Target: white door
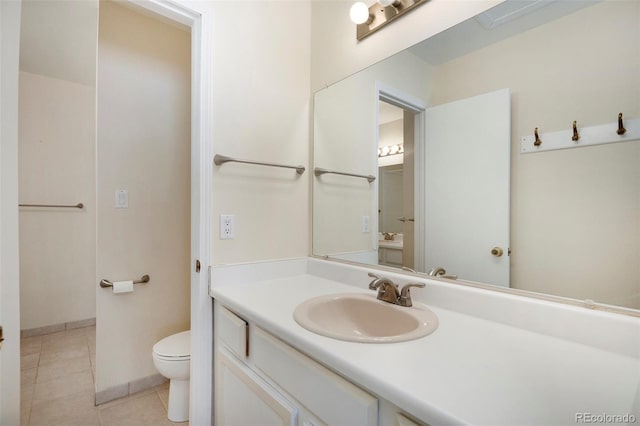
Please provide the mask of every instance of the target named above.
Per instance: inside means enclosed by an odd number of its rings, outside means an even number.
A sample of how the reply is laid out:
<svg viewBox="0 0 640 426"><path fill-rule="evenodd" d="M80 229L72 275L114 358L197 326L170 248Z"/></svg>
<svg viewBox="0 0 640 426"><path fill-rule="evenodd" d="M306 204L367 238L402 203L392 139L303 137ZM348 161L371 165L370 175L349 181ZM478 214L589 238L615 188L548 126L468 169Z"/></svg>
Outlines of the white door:
<svg viewBox="0 0 640 426"><path fill-rule="evenodd" d="M510 176L510 92L508 88L498 91L426 109L424 162L425 190L424 224L425 234L425 262L427 271L435 267L444 267L449 275L456 275L462 279L509 287L509 198Z"/></svg>

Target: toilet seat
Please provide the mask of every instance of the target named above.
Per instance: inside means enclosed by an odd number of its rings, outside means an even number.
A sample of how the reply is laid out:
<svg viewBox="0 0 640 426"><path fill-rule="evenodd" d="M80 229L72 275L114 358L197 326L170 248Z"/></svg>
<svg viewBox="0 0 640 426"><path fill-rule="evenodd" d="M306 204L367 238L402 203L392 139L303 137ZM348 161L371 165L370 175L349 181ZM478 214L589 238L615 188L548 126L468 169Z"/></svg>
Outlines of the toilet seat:
<svg viewBox="0 0 640 426"><path fill-rule="evenodd" d="M153 355L159 359L167 361L186 361L190 360L190 330L188 330L183 332L171 335L157 342L153 347Z"/></svg>

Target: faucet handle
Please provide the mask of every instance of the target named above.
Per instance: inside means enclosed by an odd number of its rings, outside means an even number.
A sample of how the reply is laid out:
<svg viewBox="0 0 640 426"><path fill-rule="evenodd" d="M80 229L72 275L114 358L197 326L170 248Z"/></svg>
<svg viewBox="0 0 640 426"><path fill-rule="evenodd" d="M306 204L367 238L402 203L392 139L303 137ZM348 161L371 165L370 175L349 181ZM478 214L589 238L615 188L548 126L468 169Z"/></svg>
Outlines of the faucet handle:
<svg viewBox="0 0 640 426"><path fill-rule="evenodd" d="M399 301L401 305L406 307L410 307L412 306L412 302L410 294L410 288L413 287L424 288L426 284L422 283L409 283L402 287L400 296Z"/></svg>
<svg viewBox="0 0 640 426"><path fill-rule="evenodd" d="M374 278L369 284L369 289L372 290L376 290L377 288L376 282L382 279L382 277L378 275L371 272L370 273L369 271L368 276Z"/></svg>

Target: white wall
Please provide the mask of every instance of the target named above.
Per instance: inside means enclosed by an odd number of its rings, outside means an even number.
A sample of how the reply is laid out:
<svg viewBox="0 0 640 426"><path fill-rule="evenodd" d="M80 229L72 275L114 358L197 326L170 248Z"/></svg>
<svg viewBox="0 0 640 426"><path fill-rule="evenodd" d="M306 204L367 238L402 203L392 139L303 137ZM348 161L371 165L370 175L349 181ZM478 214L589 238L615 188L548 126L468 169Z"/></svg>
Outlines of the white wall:
<svg viewBox="0 0 640 426"><path fill-rule="evenodd" d="M91 318L95 318L95 87L29 73L21 72L19 95L19 182L20 202L36 204L84 204L84 209L49 209L24 207L20 209L20 230L21 328L27 329Z"/></svg>
<svg viewBox="0 0 640 426"><path fill-rule="evenodd" d="M0 323L3 327L4 340L0 354L0 424L14 425L20 423L20 350L19 283L18 234L18 93L19 46L21 3L17 1L1 1L0 6Z"/></svg>
<svg viewBox="0 0 640 426"><path fill-rule="evenodd" d="M213 7L214 17L214 131L214 153L250 160L306 166L308 170L300 177L292 170L231 163L213 167L213 263L221 264L303 256L307 255L309 242L309 184L312 174L309 163L309 36L310 5L306 2L216 2ZM233 214L235 218L235 239L219 240L219 214Z"/></svg>
<svg viewBox="0 0 640 426"><path fill-rule="evenodd" d="M588 8L437 67L432 102L439 104L507 87L512 90L511 286L516 288L631 307L640 308L640 141L525 155L520 154L520 139L538 127L541 133L569 129L573 120L578 120L579 127L615 122L620 111L627 117L640 117L640 3L609 1ZM473 70L474 77L469 79L469 70ZM512 64L527 64L515 68Z"/></svg>
<svg viewBox="0 0 640 426"><path fill-rule="evenodd" d="M96 385L99 392L139 379L158 374L152 363L152 346L163 337L189 328L190 270L190 33L109 2L101 2L99 19L97 119L97 282L102 278L113 280L136 279L148 273L152 280L147 284L136 286L132 294L115 295L108 289L97 288L97 370ZM114 208L115 189L127 189L129 193L129 209Z"/></svg>

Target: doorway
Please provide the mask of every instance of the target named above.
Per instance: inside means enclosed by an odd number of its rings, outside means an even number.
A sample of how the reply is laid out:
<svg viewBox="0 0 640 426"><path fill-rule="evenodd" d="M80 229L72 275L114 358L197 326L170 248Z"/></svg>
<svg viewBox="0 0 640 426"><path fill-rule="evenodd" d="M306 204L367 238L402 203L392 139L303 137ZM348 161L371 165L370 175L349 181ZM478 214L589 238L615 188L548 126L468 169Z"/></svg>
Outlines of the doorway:
<svg viewBox="0 0 640 426"><path fill-rule="evenodd" d="M393 87L376 82L376 97L378 101L377 129L379 181L378 206L379 213L378 224L378 264L397 267L411 271L424 269L424 257L421 250L423 224L417 218L421 218L423 169L420 165L421 153L424 148L424 122L426 103Z"/></svg>
<svg viewBox="0 0 640 426"><path fill-rule="evenodd" d="M193 118L191 128L191 188L191 243L189 264L194 266L196 258L206 265L210 263L211 244L209 234L211 171L212 148L210 143L212 135L211 111L212 87L208 78L211 74L211 25L212 21L211 6L207 4L184 6L179 2L168 2L161 0L140 5L164 17L192 28L192 61L193 67L191 113ZM197 365L201 375L190 383L200 390L192 402L192 420L197 423L208 423L210 419L210 381L206 379L210 374L210 349L206 343L211 334L211 301L208 295L206 274L199 274L190 268L192 333L194 340L192 344L192 366ZM19 384L8 376L3 376L2 406L6 406L8 395L17 395ZM9 309L2 309L3 321L10 330L19 330L18 309L12 315ZM18 370L17 359L7 356L0 358L3 371ZM3 204L3 228L18 227L17 216L4 215L5 209ZM3 188L17 185L17 174L3 173ZM17 294L17 281L3 281L3 294ZM17 111L17 98L2 96L8 101L4 112ZM5 140L3 132L3 152L17 147L17 140L9 138ZM13 241L18 248L17 234L3 233L3 244L6 236L7 248ZM6 38L8 46L17 48L20 40L17 36ZM8 258L3 255L3 265L9 273ZM17 88L18 77L7 73ZM14 339L7 348L12 354L16 343ZM9 114L3 114L3 129L7 118ZM6 50L3 45L3 65ZM13 199L7 195L2 201ZM97 286L97 280L90 285ZM12 171L3 166L3 170Z"/></svg>
<svg viewBox="0 0 640 426"><path fill-rule="evenodd" d="M412 271L414 267L414 176L413 158L415 113L379 99L378 104L379 111L378 142L378 222L379 226L378 245L378 263L387 266L400 267Z"/></svg>

